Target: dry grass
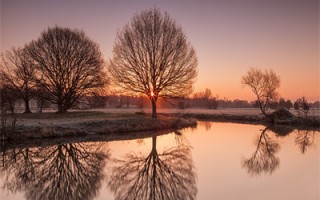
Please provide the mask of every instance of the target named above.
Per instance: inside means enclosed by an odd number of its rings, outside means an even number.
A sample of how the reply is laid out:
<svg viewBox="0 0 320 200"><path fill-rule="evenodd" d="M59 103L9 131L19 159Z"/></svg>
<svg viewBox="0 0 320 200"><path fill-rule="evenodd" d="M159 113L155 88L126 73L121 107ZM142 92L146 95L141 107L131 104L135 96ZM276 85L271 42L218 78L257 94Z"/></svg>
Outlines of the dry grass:
<svg viewBox="0 0 320 200"><path fill-rule="evenodd" d="M159 115L158 119L152 119L150 115L139 115L132 113L119 113L121 114L114 113L92 112L68 112L70 113L58 114L53 113L31 114L17 114L18 121L18 125L14 134L9 137L17 139L30 138L39 138L63 136L73 136L97 134L123 133L152 130L173 129L181 128L196 125L196 120L190 119L181 119L173 117Z"/></svg>
<svg viewBox="0 0 320 200"><path fill-rule="evenodd" d="M73 135L101 134L123 132L154 130L176 128L185 127L196 124L196 121L192 119L183 119L175 118L178 112L180 117L181 116L207 120L224 121L242 123L259 123L263 122L263 117L258 109L219 109L215 110L205 109L194 109L194 108L182 110L172 109L158 109L158 113L163 113L158 115L158 119L151 119L151 109L144 109L147 114L143 115L134 114L139 111L139 109L128 108L130 109L104 109L85 111L80 111L72 110L69 112L62 114L58 114L51 112L27 114L16 114L17 122L16 135L11 136L15 138L34 138ZM320 116L318 110L311 112L312 115Z"/></svg>

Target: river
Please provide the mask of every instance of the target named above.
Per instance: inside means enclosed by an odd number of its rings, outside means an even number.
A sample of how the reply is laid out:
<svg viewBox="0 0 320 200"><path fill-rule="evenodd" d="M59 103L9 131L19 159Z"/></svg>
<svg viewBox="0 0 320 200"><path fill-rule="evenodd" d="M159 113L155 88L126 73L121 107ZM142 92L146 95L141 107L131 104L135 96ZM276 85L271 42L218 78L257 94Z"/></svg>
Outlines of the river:
<svg viewBox="0 0 320 200"><path fill-rule="evenodd" d="M208 122L199 121L197 128L191 128L160 134L144 134L144 138L118 136L116 140L94 138L54 140L13 143L2 143L1 149L0 184L0 200L16 200L20 199L37 200L49 200L79 199L83 200L128 199L149 199L166 200L170 199L227 200L283 200L287 199L294 200L306 199L311 200L320 200L320 131L300 130L281 127L267 127L260 125Z"/></svg>

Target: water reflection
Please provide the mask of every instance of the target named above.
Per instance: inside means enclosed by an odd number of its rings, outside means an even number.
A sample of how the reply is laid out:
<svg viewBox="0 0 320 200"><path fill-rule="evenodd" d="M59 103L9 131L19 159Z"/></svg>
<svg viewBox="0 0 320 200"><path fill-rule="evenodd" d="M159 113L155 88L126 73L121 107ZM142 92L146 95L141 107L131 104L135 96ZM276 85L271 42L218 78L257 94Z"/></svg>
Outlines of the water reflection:
<svg viewBox="0 0 320 200"><path fill-rule="evenodd" d="M266 128L262 130L260 136L258 136L255 143L256 145L256 149L250 158L242 160L242 166L247 170L248 174L252 175L253 176L261 174L261 173L272 174L279 165L279 158L278 158L274 155L279 151L280 147L276 140L273 139L269 134L269 129L267 126Z"/></svg>
<svg viewBox="0 0 320 200"><path fill-rule="evenodd" d="M117 134L79 138L51 139L45 143L34 140L14 143L13 141L0 145L0 184L4 189L0 194L0 199L20 199L20 192L27 200L50 199L94 199L98 200L107 199L127 200L136 199L185 199L190 200L197 199L238 199L238 192L257 187L257 192L267 188L277 189L287 185L281 197L267 194L263 198L265 199L316 199L309 196L310 192L299 192L302 185L306 185L313 196L317 194L317 164L319 137L319 131L299 130L284 126L270 127L264 127L260 125L251 125L207 122L201 123L196 129L187 129L176 131L172 135L172 130L159 133L152 132L146 133ZM243 197L242 199L257 199L255 194ZM225 179L226 175L235 175L237 180ZM288 190L297 191L296 193L287 193ZM111 159L111 150L115 159ZM246 156L241 160L244 151ZM285 175L289 179L282 179ZM251 176L258 177L252 180ZM9 196L4 195L9 191ZM196 172L193 160L197 168Z"/></svg>
<svg viewBox="0 0 320 200"><path fill-rule="evenodd" d="M136 154L129 153L121 160L116 160L115 165L112 169L110 177L108 180L108 186L115 195L116 200L146 199L155 200L174 200L178 199L191 200L195 199L197 193L196 182L196 176L192 159L190 146L183 144L184 139L178 139L179 143L177 146L166 150L161 153L158 153L156 145L157 145L157 136L152 136L152 149L148 155ZM179 137L177 133L175 137Z"/></svg>
<svg viewBox="0 0 320 200"><path fill-rule="evenodd" d="M272 126L270 127L266 127L261 131L260 135L256 139L256 143L255 141L256 148L251 157L247 159L242 159L242 167L246 169L249 175L254 176L259 175L263 173L271 175L279 166L280 160L276 156L280 149L280 146L277 140L278 140L278 136L287 136L296 132L295 144L299 147L300 152L303 154L307 151L307 148L313 146L316 132L315 130L295 130L291 127L287 126ZM272 137L273 133L277 137Z"/></svg>
<svg viewBox="0 0 320 200"><path fill-rule="evenodd" d="M291 126L279 125L275 125L273 126L268 126L268 130L269 130L275 134L276 136L285 137L294 132L295 129Z"/></svg>
<svg viewBox="0 0 320 200"><path fill-rule="evenodd" d="M210 130L212 126L212 122L208 121L198 121L198 123L197 124L202 127L204 127L206 131L209 131Z"/></svg>
<svg viewBox="0 0 320 200"><path fill-rule="evenodd" d="M14 193L18 191L25 192L26 199L39 200L49 200L80 199L92 199L97 193L101 185L104 176L103 171L104 166L109 154L105 147L105 143L76 143L74 144L61 144L47 147L27 148L13 148L8 150L2 151L2 165L0 173L4 178L4 188Z"/></svg>
<svg viewBox="0 0 320 200"><path fill-rule="evenodd" d="M311 146L314 142L315 135L316 131L312 130L298 130L297 133L297 135L295 139L295 142L298 146L302 154L304 154L307 150L307 148Z"/></svg>

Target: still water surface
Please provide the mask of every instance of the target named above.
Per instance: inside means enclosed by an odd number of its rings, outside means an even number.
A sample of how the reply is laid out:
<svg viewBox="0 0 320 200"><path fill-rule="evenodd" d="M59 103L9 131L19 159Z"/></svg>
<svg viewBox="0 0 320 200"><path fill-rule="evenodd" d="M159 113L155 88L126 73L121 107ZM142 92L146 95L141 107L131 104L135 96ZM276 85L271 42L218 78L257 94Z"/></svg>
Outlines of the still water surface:
<svg viewBox="0 0 320 200"><path fill-rule="evenodd" d="M279 128L268 128L261 125L249 125L230 123L199 122L197 128L178 131L151 137L119 141L61 142L57 144L50 144L46 142L21 144L17 145L7 144L2 144L1 149L0 184L0 200L26 199L30 200L63 199L101 200L110 199L156 199L160 200L175 199L187 199L209 200L213 199L230 200L320 200L320 131L301 131Z"/></svg>

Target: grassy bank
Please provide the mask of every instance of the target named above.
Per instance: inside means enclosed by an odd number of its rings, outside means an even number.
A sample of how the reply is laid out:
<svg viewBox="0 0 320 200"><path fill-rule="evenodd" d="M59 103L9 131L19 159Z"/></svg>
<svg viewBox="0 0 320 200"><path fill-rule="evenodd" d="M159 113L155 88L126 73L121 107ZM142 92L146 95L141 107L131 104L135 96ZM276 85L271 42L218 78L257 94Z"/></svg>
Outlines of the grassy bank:
<svg viewBox="0 0 320 200"><path fill-rule="evenodd" d="M206 120L218 122L230 122L234 123L255 124L270 125L274 124L285 125L289 125L302 128L318 128L320 125L320 118L318 117L310 117L306 118L302 117L294 117L289 119L285 119L281 120L281 119L273 121L261 115L250 115L242 114L244 115L238 114L235 115L231 114L210 114L190 113L183 113L185 114L180 114L181 117L186 118L192 118L200 120ZM174 116L171 114L165 114L168 116Z"/></svg>
<svg viewBox="0 0 320 200"><path fill-rule="evenodd" d="M168 129L177 129L192 126L196 126L196 120L192 119L183 119L170 116L160 116L156 119L152 119L149 115L139 115L131 113L115 114L117 113L89 112L71 112L63 114L48 113L36 114L16 114L17 124L14 132L9 134L7 132L5 139L14 139L37 138L47 138L52 137L88 135L100 134L121 133L135 132Z"/></svg>
<svg viewBox="0 0 320 200"><path fill-rule="evenodd" d="M75 111L62 114L57 114L50 112L45 113L21 114L16 114L16 126L14 131L8 131L5 137L1 137L0 139L14 139L37 138L44 138L66 136L90 135L99 134L122 133L148 131L153 130L174 129L197 125L195 119L199 120L253 124L260 124L268 126L273 124L255 109L228 109L222 110L188 109L183 111L179 111L175 109L159 110L159 114L157 119L152 119L150 113L143 115L134 114L139 110L135 109L105 109L100 111ZM296 128L309 129L319 128L320 121L320 117L317 115L309 118L302 118L296 117L289 120L278 120L275 124L283 124L292 126Z"/></svg>

